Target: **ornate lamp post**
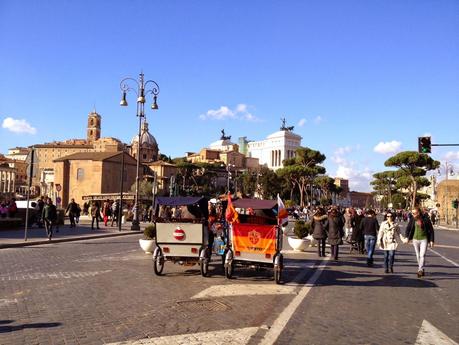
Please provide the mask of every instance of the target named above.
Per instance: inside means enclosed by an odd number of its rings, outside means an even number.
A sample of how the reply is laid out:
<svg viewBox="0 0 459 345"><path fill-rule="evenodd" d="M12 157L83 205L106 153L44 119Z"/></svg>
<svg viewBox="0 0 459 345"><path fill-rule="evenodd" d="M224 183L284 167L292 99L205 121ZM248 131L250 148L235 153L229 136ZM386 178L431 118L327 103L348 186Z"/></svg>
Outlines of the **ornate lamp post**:
<svg viewBox="0 0 459 345"><path fill-rule="evenodd" d="M157 97L159 93L159 86L155 81L151 80L144 81L144 75L142 71L139 75L138 80L128 77L123 79L120 84L120 88L123 93L122 99L120 102L120 106L127 106L128 104L126 98L127 92L134 92L137 96L137 102L136 100L137 110L136 115L139 119L137 150L136 186L135 191L134 216L132 223L131 230L140 230L139 217L139 182L140 178L139 174L140 166L140 158L141 132L142 120L145 116L145 107L146 95L151 94L153 95L153 104L151 105L151 109L158 110ZM131 87L129 84L133 85L135 87Z"/></svg>

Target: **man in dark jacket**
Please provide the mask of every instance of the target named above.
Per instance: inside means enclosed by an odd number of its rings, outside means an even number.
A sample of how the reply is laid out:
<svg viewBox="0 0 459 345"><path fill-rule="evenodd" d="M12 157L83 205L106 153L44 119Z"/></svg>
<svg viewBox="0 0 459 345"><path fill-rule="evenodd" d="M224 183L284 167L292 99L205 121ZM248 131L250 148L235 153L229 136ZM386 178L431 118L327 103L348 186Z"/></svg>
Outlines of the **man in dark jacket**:
<svg viewBox="0 0 459 345"><path fill-rule="evenodd" d="M367 265L372 267L373 263L373 258L378 230L379 230L379 224L376 218L375 212L370 209L365 214L365 218L361 221L360 225L360 229L364 236L365 242L365 246L367 253Z"/></svg>
<svg viewBox="0 0 459 345"><path fill-rule="evenodd" d="M314 215L311 224L311 231L313 238L317 241L318 253L318 257L325 257L325 242L327 237L328 227L328 218L323 208L319 208Z"/></svg>
<svg viewBox="0 0 459 345"><path fill-rule="evenodd" d="M70 227L76 227L75 220L75 218L78 212L78 206L74 199L72 198L70 203L68 205L65 212L67 213L68 212L70 223Z"/></svg>
<svg viewBox="0 0 459 345"><path fill-rule="evenodd" d="M409 221L405 231L405 236L408 240L412 242L415 249L418 265L418 270L417 275L419 278L425 275L424 269L426 250L427 252L427 246L433 247L434 243L434 229L429 217L428 214L423 213L420 208L416 207L416 208L412 210L412 215L409 219Z"/></svg>
<svg viewBox="0 0 459 345"><path fill-rule="evenodd" d="M46 204L43 208L42 214L42 218L44 223L47 234L49 240L51 240L53 234L52 232L52 228L53 222L55 222L57 218L57 212L56 207L57 206L53 205L52 201L49 197Z"/></svg>

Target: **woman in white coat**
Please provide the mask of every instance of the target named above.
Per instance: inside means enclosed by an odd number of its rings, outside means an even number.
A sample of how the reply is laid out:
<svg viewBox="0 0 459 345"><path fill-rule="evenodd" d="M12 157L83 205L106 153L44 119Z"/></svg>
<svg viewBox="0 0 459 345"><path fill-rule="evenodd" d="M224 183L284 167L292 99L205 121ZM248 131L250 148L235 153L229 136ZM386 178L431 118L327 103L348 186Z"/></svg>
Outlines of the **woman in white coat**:
<svg viewBox="0 0 459 345"><path fill-rule="evenodd" d="M386 213L386 220L381 223L380 228L378 233L377 242L380 249L384 251L384 261L385 273L393 272L393 268L395 257L395 251L398 246L398 239L405 243L407 242L405 238L401 235L400 230L398 225L395 221L393 213Z"/></svg>

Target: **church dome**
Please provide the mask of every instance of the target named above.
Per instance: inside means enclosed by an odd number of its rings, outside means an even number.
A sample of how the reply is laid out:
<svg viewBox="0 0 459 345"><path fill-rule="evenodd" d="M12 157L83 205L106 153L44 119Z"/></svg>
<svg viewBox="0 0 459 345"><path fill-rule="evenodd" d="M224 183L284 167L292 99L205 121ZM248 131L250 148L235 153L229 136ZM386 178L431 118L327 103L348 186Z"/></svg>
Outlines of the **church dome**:
<svg viewBox="0 0 459 345"><path fill-rule="evenodd" d="M157 148L158 146L157 142L153 135L151 135L148 129L148 123L143 121L141 130L140 143L141 147L152 147ZM133 146L138 144L137 143L138 139L138 135L135 135L132 140L131 143Z"/></svg>

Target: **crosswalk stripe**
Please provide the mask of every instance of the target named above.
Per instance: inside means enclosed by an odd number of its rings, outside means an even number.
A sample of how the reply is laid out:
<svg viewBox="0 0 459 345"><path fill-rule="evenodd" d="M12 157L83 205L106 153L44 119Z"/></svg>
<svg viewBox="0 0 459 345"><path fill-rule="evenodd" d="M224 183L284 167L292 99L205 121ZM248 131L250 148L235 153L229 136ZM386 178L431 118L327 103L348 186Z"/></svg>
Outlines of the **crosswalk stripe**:
<svg viewBox="0 0 459 345"><path fill-rule="evenodd" d="M195 299L213 297L244 296L257 295L269 295L290 294L294 294L296 289L299 287L295 286L277 285L255 284L229 284L227 285L215 285L208 288L200 292L192 297L192 299Z"/></svg>
<svg viewBox="0 0 459 345"><path fill-rule="evenodd" d="M159 337L153 338L148 338L132 341L126 341L107 344L108 345L170 345L175 344L202 345L208 344L217 345L242 345L247 344L252 336L258 331L259 327L251 327L245 328L224 330L203 332Z"/></svg>

